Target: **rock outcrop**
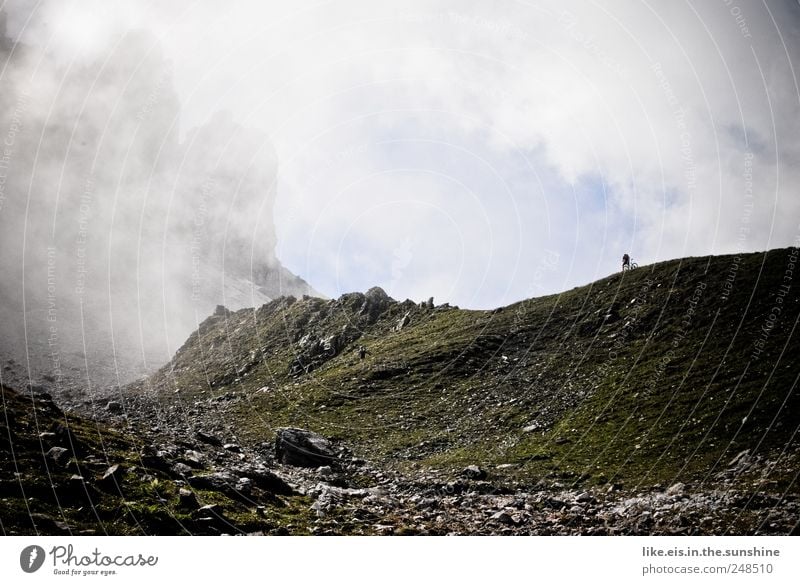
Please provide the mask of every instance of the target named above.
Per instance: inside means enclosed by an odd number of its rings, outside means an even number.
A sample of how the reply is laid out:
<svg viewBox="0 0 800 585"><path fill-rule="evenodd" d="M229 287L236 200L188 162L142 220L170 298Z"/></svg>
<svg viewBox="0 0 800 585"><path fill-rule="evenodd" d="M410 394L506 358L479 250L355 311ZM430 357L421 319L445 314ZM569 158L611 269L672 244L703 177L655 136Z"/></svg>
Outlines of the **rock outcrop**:
<svg viewBox="0 0 800 585"><path fill-rule="evenodd" d="M304 467L313 467L332 466L338 464L338 456L334 445L327 439L308 430L293 428L278 429L275 440L275 449L276 459L283 464Z"/></svg>

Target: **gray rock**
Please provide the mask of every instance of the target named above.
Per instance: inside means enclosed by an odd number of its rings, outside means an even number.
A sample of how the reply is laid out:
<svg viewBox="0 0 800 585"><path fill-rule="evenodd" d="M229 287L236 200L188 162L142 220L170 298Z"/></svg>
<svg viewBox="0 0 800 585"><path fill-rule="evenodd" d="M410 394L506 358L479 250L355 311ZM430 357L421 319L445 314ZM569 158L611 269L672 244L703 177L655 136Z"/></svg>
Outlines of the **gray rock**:
<svg viewBox="0 0 800 585"><path fill-rule="evenodd" d="M666 494L672 496L676 495L680 495L684 493L686 487L684 483L679 482L674 484L666 490Z"/></svg>
<svg viewBox="0 0 800 585"><path fill-rule="evenodd" d="M184 476L188 475L194 470L190 467L184 463L179 462L172 465L171 471L177 475Z"/></svg>
<svg viewBox="0 0 800 585"><path fill-rule="evenodd" d="M62 465L66 464L69 459L69 453L68 449L62 447L54 446L48 450L46 454L46 458L52 461L58 465Z"/></svg>
<svg viewBox="0 0 800 585"><path fill-rule="evenodd" d="M85 454L87 450L82 441L72 432L67 424L58 423L53 430L56 436L56 440L59 445L69 444L73 455L78 456Z"/></svg>
<svg viewBox="0 0 800 585"><path fill-rule="evenodd" d="M100 479L97 482L98 487L107 492L118 493L121 491L122 478L124 474L124 469L118 463L107 468Z"/></svg>
<svg viewBox="0 0 800 585"><path fill-rule="evenodd" d="M295 493L293 488L289 484L276 474L266 470L249 473L249 477L257 488L274 494L285 495L290 495Z"/></svg>
<svg viewBox="0 0 800 585"><path fill-rule="evenodd" d="M462 476L471 479L479 481L487 478L488 476L487 472L476 465L470 465L464 469L461 473Z"/></svg>
<svg viewBox="0 0 800 585"><path fill-rule="evenodd" d="M238 480L236 484L235 489L239 494L250 496L253 485L253 482L250 478L244 477Z"/></svg>
<svg viewBox="0 0 800 585"><path fill-rule="evenodd" d="M119 481L124 473L124 469L118 464L116 464L109 467L104 473L101 479L101 481L105 482L110 481Z"/></svg>
<svg viewBox="0 0 800 585"><path fill-rule="evenodd" d="M183 456L183 462L192 467L199 468L203 466L203 455L197 451L193 450L186 450Z"/></svg>
<svg viewBox="0 0 800 585"><path fill-rule="evenodd" d="M43 530L50 534L59 533L70 533L71 531L70 527L63 522L56 520L45 514L39 513L32 513L30 518L38 529Z"/></svg>
<svg viewBox="0 0 800 585"><path fill-rule="evenodd" d="M222 440L215 436L210 434L203 431L197 431L196 434L197 439L207 444L214 446L222 446L223 443Z"/></svg>
<svg viewBox="0 0 800 585"><path fill-rule="evenodd" d="M411 320L410 315L410 311L406 312L404 316L400 319L395 327L395 330L399 332L400 331L409 324Z"/></svg>
<svg viewBox="0 0 800 585"><path fill-rule="evenodd" d="M95 505L101 499L101 492L95 489L93 484L87 482L83 476L78 474L72 474L64 481L56 484L56 492L59 499L64 498L61 504L69 506L89 504Z"/></svg>
<svg viewBox="0 0 800 585"><path fill-rule="evenodd" d="M323 339L311 334L307 334L299 340L298 345L301 351L292 361L289 365L289 373L293 376L298 376L312 371L330 359L338 355L347 342L345 335L332 335Z"/></svg>
<svg viewBox="0 0 800 585"><path fill-rule="evenodd" d="M330 504L329 502L318 499L311 505L310 509L315 513L318 518L324 518L330 508Z"/></svg>
<svg viewBox="0 0 800 585"><path fill-rule="evenodd" d="M106 406L106 410L111 413L120 413L123 411L123 407L121 403L114 401L109 401Z"/></svg>
<svg viewBox="0 0 800 585"><path fill-rule="evenodd" d="M234 490L239 478L228 472L215 472L215 473L199 475L188 478L189 485L198 489L205 489L215 491L226 492Z"/></svg>
<svg viewBox="0 0 800 585"><path fill-rule="evenodd" d="M229 443L224 445L223 444L223 449L230 452L237 453L241 453L241 447L237 444L233 443Z"/></svg>
<svg viewBox="0 0 800 585"><path fill-rule="evenodd" d="M392 298L388 296L384 290L379 287L374 287L365 292L365 301L359 313L360 315L365 316L370 324L376 322L382 313L387 310L390 305L394 302Z"/></svg>
<svg viewBox="0 0 800 585"><path fill-rule="evenodd" d="M750 463L750 450L746 449L735 456L728 465L729 469L734 469L738 471L744 470Z"/></svg>
<svg viewBox="0 0 800 585"><path fill-rule="evenodd" d="M491 520L496 521L502 524L509 525L515 524L511 515L504 511L500 511L493 514L490 518Z"/></svg>
<svg viewBox="0 0 800 585"><path fill-rule="evenodd" d="M218 504L209 504L201 507L195 510L192 515L196 517L202 517L210 515L218 516L222 516L223 512L223 508Z"/></svg>
<svg viewBox="0 0 800 585"><path fill-rule="evenodd" d="M277 460L283 464L304 467L318 467L335 465L337 461L337 456L330 441L322 436L307 430L292 428L280 428L277 432L275 442L275 451Z"/></svg>
<svg viewBox="0 0 800 585"><path fill-rule="evenodd" d="M195 508L198 504L196 496L191 490L184 488L179 488L179 505L183 508Z"/></svg>
<svg viewBox="0 0 800 585"><path fill-rule="evenodd" d="M317 469L317 477L321 479L328 479L335 476L336 474L333 469L329 466L322 466Z"/></svg>
<svg viewBox="0 0 800 585"><path fill-rule="evenodd" d="M750 450L749 449L745 449L737 454L729 463L729 467L734 467L738 464L740 460L748 456L750 452Z"/></svg>

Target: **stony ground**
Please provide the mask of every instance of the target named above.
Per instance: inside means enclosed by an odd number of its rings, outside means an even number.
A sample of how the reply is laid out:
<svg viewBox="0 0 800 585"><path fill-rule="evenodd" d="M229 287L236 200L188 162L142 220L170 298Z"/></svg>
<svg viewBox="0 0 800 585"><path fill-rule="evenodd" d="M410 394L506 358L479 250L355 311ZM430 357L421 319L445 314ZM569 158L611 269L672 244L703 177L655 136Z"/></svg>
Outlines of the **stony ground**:
<svg viewBox="0 0 800 585"><path fill-rule="evenodd" d="M67 415L45 394L33 394L29 398L4 388L6 422L0 430L6 480L0 481L0 523L5 534L345 534L422 535L471 534L500 535L797 534L800 515L800 498L780 491L768 480L782 464L788 474L797 469L798 453L784 454L772 460L743 451L702 483L628 487L614 483L586 486L546 478L527 484L506 480L506 468L472 466L453 472L420 467L410 472L360 459L352 446L319 438L328 449L313 467L283 464L274 440L253 444L238 441L233 429L220 422L221 400L198 406L181 424L169 424L169 414L145 397L123 410L118 402L105 400L70 407L84 410L92 418ZM51 487L43 480L46 471Z"/></svg>
<svg viewBox="0 0 800 585"><path fill-rule="evenodd" d="M310 513L303 522L270 528L266 531L324 534L499 534L544 535L685 534L797 534L800 517L800 498L775 490L769 480L778 464L785 466L787 474L797 468L798 454L784 454L772 460L743 451L702 483L640 486L632 490L616 483L583 487L545 478L529 486L501 479L507 469L484 468L473 464L456 473L421 468L411 474L358 458L351 447L333 441L329 464L308 468L282 464L277 457L274 440L252 445L238 443L232 429L219 424L222 400L194 406L192 417L179 426L164 424L165 414L144 399L126 415L109 415L151 437L153 449L185 476L185 486L198 485L196 477L214 477L220 491L244 490L246 498L252 478L271 473L288 483L303 500ZM232 523L211 530L232 533L245 531ZM164 430L178 428L182 441Z"/></svg>

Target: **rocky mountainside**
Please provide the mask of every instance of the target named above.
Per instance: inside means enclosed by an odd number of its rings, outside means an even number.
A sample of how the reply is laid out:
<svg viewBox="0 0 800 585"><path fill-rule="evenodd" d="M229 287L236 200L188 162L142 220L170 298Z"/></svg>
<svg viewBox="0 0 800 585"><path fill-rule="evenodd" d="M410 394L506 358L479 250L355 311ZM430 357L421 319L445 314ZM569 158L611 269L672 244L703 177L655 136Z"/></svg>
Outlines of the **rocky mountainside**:
<svg viewBox="0 0 800 585"><path fill-rule="evenodd" d="M378 288L329 300L283 297L255 309L230 311L221 306L197 328L166 366L107 400L91 403L60 401L67 415L33 389L9 401L13 418L0 433L15 450L4 466L20 476L4 483L0 516L6 533L33 531L19 487L37 485L45 516L59 522L37 530L99 530L124 533L471 534L797 534L800 516L797 378L799 296L793 280L798 252L793 249L748 255L683 259L647 266L562 293L490 311L472 311L428 302L394 301ZM94 507L70 503L59 518L49 494L60 497L63 482L87 484L102 497ZM64 467L52 482L41 480L55 456ZM100 486L121 471L121 491L111 495ZM79 443L95 448L72 448L62 421L70 422ZM31 427L31 405L37 404L38 428Z"/></svg>
<svg viewBox="0 0 800 585"><path fill-rule="evenodd" d="M779 532L797 530L798 423L798 288L792 285L798 251L786 249L748 255L682 259L647 266L562 293L490 311L471 311L428 302L394 301L378 288L333 300L281 298L258 308L231 312L221 307L200 325L167 366L151 377L127 388L119 400L127 409L129 423L155 436L195 436L199 432L227 437L249 449L271 445L278 428L299 427L321 434L387 474L386 485L417 485L405 497L454 497L463 516L471 509L477 516L445 521L443 531L485 531L483 512L501 513L509 502L540 509L525 499L533 493L565 503L556 511L569 514L579 494L588 502L602 502L597 513L619 512L638 531ZM561 531L599 529L583 507ZM341 479L339 488L357 489L382 486L381 480L357 474L352 485ZM409 515L389 525L428 532L437 528ZM507 531L540 530L511 510ZM464 505L463 498L500 498L508 503ZM460 484L465 474L481 487Z"/></svg>

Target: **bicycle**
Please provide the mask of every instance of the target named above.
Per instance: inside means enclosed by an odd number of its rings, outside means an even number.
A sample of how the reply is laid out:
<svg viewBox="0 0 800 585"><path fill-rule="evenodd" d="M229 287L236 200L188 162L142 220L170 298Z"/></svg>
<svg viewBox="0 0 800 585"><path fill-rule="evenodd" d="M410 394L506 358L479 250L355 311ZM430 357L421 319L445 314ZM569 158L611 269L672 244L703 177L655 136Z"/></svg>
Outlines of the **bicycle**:
<svg viewBox="0 0 800 585"><path fill-rule="evenodd" d="M631 259L631 260L628 265L623 265L622 270L623 272L627 270L634 270L638 268L638 264Z"/></svg>

